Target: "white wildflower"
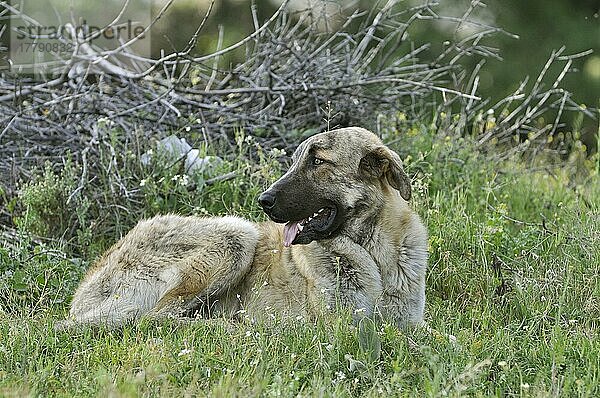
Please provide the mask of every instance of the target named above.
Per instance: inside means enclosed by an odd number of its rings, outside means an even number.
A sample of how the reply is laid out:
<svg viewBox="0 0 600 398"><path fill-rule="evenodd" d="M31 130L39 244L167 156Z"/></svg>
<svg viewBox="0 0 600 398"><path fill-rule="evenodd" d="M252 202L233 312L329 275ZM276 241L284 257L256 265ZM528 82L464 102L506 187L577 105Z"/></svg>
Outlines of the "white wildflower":
<svg viewBox="0 0 600 398"><path fill-rule="evenodd" d="M189 349L186 348L182 350L178 353L178 357L185 356L185 355L189 355L192 351L193 350Z"/></svg>
<svg viewBox="0 0 600 398"><path fill-rule="evenodd" d="M187 175L183 175L179 181L182 186L187 186L189 183L189 176Z"/></svg>
<svg viewBox="0 0 600 398"><path fill-rule="evenodd" d="M114 121L111 120L106 117L100 117L97 121L98 128L99 127L107 127L109 128L113 126L114 125Z"/></svg>

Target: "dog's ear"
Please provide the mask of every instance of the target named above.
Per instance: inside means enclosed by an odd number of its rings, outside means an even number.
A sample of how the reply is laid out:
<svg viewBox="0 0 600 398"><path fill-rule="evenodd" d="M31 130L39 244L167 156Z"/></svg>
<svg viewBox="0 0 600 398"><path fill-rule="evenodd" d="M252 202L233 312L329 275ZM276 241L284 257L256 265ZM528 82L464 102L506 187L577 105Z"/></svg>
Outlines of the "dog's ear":
<svg viewBox="0 0 600 398"><path fill-rule="evenodd" d="M368 152L360 161L359 167L360 172L367 176L377 178L385 178L390 185L397 190L404 199L408 201L411 197L411 185L409 177L405 173L402 167L402 163L400 157L393 151L383 145L376 147Z"/></svg>

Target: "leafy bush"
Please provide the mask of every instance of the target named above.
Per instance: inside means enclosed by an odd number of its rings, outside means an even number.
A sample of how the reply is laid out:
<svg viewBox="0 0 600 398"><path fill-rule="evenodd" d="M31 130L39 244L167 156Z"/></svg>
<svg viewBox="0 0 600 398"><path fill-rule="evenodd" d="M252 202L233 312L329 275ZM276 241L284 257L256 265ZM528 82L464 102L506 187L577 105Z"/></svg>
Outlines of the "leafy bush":
<svg viewBox="0 0 600 398"><path fill-rule="evenodd" d="M183 159L174 159L157 150L151 142L135 145L114 138L124 132L113 128L105 128L103 138L99 143L98 158L84 159L82 164L73 162L70 158L60 167L53 167L48 163L43 170L33 172L31 180L21 186L13 204L14 222L22 232L49 239L60 239L67 244L66 249L74 253L92 256L125 233L141 219L162 213L194 214L199 215L241 214L253 218L263 217L254 204L257 195L279 176L281 166L279 161L286 151L274 149L264 150L252 136L246 136L241 130L236 133L236 147L214 167L189 176L183 171ZM100 173L90 176L87 171L89 162L94 162ZM140 154L148 151L153 154L147 165L142 164ZM216 155L216 148L203 147L201 155Z"/></svg>
<svg viewBox="0 0 600 398"><path fill-rule="evenodd" d="M70 158L57 173L50 163L46 163L45 168L39 173L34 170L32 180L24 184L19 191L17 203L21 209L21 215L15 217L15 224L21 229L41 236L54 237L59 237L72 228L82 227L77 218L84 215L89 207L89 201L83 201L73 200L74 194L77 187L77 170Z"/></svg>

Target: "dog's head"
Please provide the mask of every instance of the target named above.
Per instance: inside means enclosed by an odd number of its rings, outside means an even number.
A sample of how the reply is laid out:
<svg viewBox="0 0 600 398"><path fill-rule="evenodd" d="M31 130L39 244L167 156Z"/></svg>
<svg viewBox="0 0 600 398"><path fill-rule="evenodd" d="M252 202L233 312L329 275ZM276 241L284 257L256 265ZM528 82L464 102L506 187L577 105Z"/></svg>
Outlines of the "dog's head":
<svg viewBox="0 0 600 398"><path fill-rule="evenodd" d="M403 170L399 156L384 145L378 137L365 129L353 127L335 130L315 135L302 142L292 156L293 164L286 173L259 197L259 203L268 216L275 222L284 223L284 245L299 244L307 244L315 240L332 238L353 224L365 222L368 217L377 216L384 202L384 196L396 190L404 200L409 200L411 195L409 179Z"/></svg>

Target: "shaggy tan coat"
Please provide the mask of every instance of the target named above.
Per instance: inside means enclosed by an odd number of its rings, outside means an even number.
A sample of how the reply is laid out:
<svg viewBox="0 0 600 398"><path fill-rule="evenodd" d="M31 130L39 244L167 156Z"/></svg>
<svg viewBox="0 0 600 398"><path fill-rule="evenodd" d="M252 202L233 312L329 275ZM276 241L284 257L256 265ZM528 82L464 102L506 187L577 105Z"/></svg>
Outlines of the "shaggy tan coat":
<svg viewBox="0 0 600 398"><path fill-rule="evenodd" d="M282 206L298 200L288 195L298 184L307 197L293 206L300 213L312 203L326 203L337 211L332 230L298 233L298 241L313 239L309 244L294 244L285 248L283 225L269 221L257 224L235 217L206 218L165 215L142 221L117 243L92 266L74 295L70 315L59 327L66 327L78 324L105 324L112 327L144 317L234 316L241 313L258 318L273 313L316 318L326 310L340 307L350 309L356 317L379 315L402 326L422 323L425 300L425 275L427 260L427 233L419 218L406 202L410 197L410 182L402 170L399 158L373 134L361 128L347 128L315 135L301 144L295 154L293 167L270 190L277 193L279 202ZM307 208L307 215L319 209ZM285 182L287 189L278 191Z"/></svg>

